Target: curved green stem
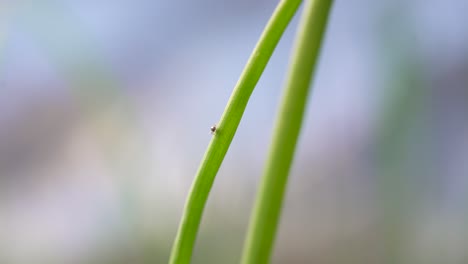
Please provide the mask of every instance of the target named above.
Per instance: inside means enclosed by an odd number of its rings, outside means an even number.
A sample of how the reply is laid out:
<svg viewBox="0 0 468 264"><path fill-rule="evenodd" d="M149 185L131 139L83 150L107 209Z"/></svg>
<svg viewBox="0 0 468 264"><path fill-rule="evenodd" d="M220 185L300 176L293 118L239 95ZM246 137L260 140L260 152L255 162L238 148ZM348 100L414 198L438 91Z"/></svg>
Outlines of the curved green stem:
<svg viewBox="0 0 468 264"><path fill-rule="evenodd" d="M169 263L174 264L181 264L190 263L194 244L205 205L215 177L223 160L236 131L253 90L258 81L282 35L293 16L296 12L302 0L283 0L278 5L259 40L259 41L247 63L233 92L203 159L196 175L188 197L175 241L173 247Z"/></svg>
<svg viewBox="0 0 468 264"><path fill-rule="evenodd" d="M299 27L291 62L289 75L286 84L282 102L268 159L254 209L242 258L242 264L259 264L268 263L270 258L281 210L283 198L292 161L302 122L312 76L316 63L327 22L332 0L308 0Z"/></svg>

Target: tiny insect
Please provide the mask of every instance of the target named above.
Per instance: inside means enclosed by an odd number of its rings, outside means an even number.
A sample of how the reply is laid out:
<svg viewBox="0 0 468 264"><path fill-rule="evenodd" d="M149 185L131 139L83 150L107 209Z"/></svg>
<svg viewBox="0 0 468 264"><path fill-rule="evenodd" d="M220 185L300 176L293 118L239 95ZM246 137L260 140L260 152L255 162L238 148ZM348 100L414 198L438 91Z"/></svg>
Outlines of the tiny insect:
<svg viewBox="0 0 468 264"><path fill-rule="evenodd" d="M216 123L215 125L211 126L210 129L212 135L214 135L217 129Z"/></svg>

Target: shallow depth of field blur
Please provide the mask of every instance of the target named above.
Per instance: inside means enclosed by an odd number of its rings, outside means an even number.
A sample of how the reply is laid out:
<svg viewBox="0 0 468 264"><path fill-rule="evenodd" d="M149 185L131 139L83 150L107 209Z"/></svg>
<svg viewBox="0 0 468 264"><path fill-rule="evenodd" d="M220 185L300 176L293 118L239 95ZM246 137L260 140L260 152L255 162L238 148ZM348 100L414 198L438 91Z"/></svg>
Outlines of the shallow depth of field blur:
<svg viewBox="0 0 468 264"><path fill-rule="evenodd" d="M0 264L131 264L166 263L192 179L211 137L209 128L219 119L232 90L277 1L154 1L150 0L94 1L65 0L22 1L0 0ZM468 263L468 18L468 2L464 0L441 0L335 1L291 175L272 263L305 263L328 264L353 263ZM249 103L243 119L211 192L194 252L193 263L238 263L251 208L268 149L273 124L298 19L297 14L275 52Z"/></svg>

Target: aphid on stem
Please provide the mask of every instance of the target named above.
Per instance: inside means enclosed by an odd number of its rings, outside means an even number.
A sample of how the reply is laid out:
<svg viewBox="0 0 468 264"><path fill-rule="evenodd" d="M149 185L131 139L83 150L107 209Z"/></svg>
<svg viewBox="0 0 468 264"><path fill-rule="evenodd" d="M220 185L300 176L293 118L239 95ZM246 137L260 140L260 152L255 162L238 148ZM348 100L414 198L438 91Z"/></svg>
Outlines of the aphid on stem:
<svg viewBox="0 0 468 264"><path fill-rule="evenodd" d="M212 135L214 135L217 129L216 123L215 125L211 126L210 129Z"/></svg>

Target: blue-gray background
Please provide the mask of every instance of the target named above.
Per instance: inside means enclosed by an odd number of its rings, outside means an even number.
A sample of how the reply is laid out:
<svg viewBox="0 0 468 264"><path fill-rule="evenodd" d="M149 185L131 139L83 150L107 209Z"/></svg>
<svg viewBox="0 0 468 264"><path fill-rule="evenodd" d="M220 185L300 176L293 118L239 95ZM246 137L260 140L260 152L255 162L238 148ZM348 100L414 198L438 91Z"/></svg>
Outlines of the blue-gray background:
<svg viewBox="0 0 468 264"><path fill-rule="evenodd" d="M199 162L211 137L209 129L219 118L246 61L277 2L269 0L243 1L57 0L28 1L0 0L0 263L10 264L127 263L166 263L187 193ZM463 0L435 0L389 1L335 1L290 180L274 256L273 263L468 263L468 71L468 2ZM235 138L218 175L208 202L192 263L237 263L257 185L267 153L272 128L298 19L297 15L276 50L250 101Z"/></svg>

